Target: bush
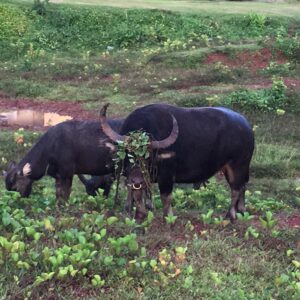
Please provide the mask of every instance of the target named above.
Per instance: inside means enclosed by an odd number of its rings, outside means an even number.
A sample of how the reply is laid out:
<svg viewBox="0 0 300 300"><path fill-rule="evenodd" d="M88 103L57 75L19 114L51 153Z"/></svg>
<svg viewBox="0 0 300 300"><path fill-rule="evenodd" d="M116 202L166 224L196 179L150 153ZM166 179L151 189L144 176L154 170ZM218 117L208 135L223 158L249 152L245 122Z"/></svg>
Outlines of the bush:
<svg viewBox="0 0 300 300"><path fill-rule="evenodd" d="M25 33L26 30L28 25L28 21L24 13L20 10L19 9L4 5L0 5L0 41L16 37L21 36Z"/></svg>
<svg viewBox="0 0 300 300"><path fill-rule="evenodd" d="M26 18L25 13L21 10L13 7L0 4L0 50L1 48L0 55L0 59L7 59L15 56L16 52L18 52L17 46L21 46L17 43L25 34L28 28L30 21Z"/></svg>
<svg viewBox="0 0 300 300"><path fill-rule="evenodd" d="M184 107L198 107L207 106L208 104L207 98L200 95L188 95L176 100L176 105Z"/></svg>
<svg viewBox="0 0 300 300"><path fill-rule="evenodd" d="M257 14L244 15L209 16L189 15L159 10L120 9L71 7L63 6L47 5L48 1L35 0L33 6L34 12L26 7L20 8L15 8L11 5L0 5L0 23L6 24L0 28L0 41L5 49L11 44L11 37L15 38L14 43L23 43L25 47L32 42L34 48L40 48L46 50L74 51L79 50L91 50L93 54L111 47L114 49L147 47L158 46L172 51L179 48L184 49L188 46L214 44L222 43L226 40L234 40L247 37L253 38L268 34L272 36L275 31L285 25L279 24L277 20ZM10 56L14 58L14 51ZM1 37L6 39L1 41Z"/></svg>
<svg viewBox="0 0 300 300"><path fill-rule="evenodd" d="M299 61L300 57L300 39L299 34L296 33L294 36L289 36L287 29L285 27L281 26L276 32L275 38L275 42L274 47L275 49L280 51L290 58Z"/></svg>
<svg viewBox="0 0 300 300"><path fill-rule="evenodd" d="M230 94L226 96L224 100L222 100L220 104L231 107L235 107L236 106L244 110L253 110L270 111L274 111L285 108L287 103L287 99L285 95L286 87L282 79L273 77L273 86L269 89L265 89L253 90L241 89Z"/></svg>

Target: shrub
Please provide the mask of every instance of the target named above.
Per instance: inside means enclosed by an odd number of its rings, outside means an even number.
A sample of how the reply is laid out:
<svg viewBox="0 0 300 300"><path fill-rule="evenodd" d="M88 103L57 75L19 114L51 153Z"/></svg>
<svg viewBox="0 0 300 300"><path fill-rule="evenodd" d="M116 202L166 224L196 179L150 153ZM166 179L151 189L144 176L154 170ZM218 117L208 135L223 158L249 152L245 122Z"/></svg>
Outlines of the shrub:
<svg viewBox="0 0 300 300"><path fill-rule="evenodd" d="M189 107L196 107L207 106L208 104L206 97L199 95L186 95L188 96L184 96L177 100L176 99L176 103L178 106Z"/></svg>
<svg viewBox="0 0 300 300"><path fill-rule="evenodd" d="M19 9L4 5L0 5L0 41L11 38L20 36L24 34L28 25L28 21L26 18L25 14L20 10Z"/></svg>
<svg viewBox="0 0 300 300"><path fill-rule="evenodd" d="M20 48L24 48L19 44L20 39L24 36L28 27L30 23L28 19L26 18L25 13L21 10L13 7L0 4L0 50L1 48L0 55L0 59L7 59L15 56L15 54L19 52Z"/></svg>
<svg viewBox="0 0 300 300"><path fill-rule="evenodd" d="M120 9L76 7L59 6L49 5L47 0L35 0L33 6L34 12L25 8L15 8L11 5L1 5L0 12L0 22L1 14L6 26L1 26L0 34L6 38L13 36L25 44L33 43L35 48L41 48L47 50L74 51L79 49L90 50L94 53L100 50L106 50L109 46L113 49L149 47L158 46L162 49L169 50L184 49L188 46L224 43L225 40L234 40L247 37L257 37L268 34L272 35L281 26L285 27L275 19L258 14L225 16L224 17L208 16L189 15L159 10ZM4 44L7 48L10 43L6 40ZM26 37L24 35L26 29Z"/></svg>
<svg viewBox="0 0 300 300"><path fill-rule="evenodd" d="M300 56L300 38L298 33L297 33L293 36L289 36L286 28L282 26L276 31L275 39L275 43L274 46L276 50L280 50L282 52L288 57L297 60L299 60Z"/></svg>
<svg viewBox="0 0 300 300"><path fill-rule="evenodd" d="M271 89L263 89L253 90L241 89L233 92L226 96L224 100L222 100L220 104L232 107L236 106L245 110L252 110L271 111L275 111L278 109L283 109L287 103L287 99L285 95L286 87L282 79L281 78L273 77L273 83Z"/></svg>

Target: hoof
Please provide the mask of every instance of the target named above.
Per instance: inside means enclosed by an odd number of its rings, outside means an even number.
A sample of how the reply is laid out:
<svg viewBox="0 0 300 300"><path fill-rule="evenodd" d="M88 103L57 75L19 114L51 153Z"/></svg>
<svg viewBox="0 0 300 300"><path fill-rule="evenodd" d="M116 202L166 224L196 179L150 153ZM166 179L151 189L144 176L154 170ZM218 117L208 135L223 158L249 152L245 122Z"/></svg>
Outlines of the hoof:
<svg viewBox="0 0 300 300"><path fill-rule="evenodd" d="M144 227L137 227L133 229L133 233L140 234L145 234L146 231Z"/></svg>
<svg viewBox="0 0 300 300"><path fill-rule="evenodd" d="M152 211L154 210L154 207L152 202L151 201L147 201L146 204L146 209Z"/></svg>
<svg viewBox="0 0 300 300"><path fill-rule="evenodd" d="M116 216L115 215L115 211L113 210L109 210L108 212L107 210L106 217Z"/></svg>
<svg viewBox="0 0 300 300"><path fill-rule="evenodd" d="M225 220L226 219L230 220L231 223L234 223L236 221L236 217L233 217L230 213L229 211L225 216Z"/></svg>

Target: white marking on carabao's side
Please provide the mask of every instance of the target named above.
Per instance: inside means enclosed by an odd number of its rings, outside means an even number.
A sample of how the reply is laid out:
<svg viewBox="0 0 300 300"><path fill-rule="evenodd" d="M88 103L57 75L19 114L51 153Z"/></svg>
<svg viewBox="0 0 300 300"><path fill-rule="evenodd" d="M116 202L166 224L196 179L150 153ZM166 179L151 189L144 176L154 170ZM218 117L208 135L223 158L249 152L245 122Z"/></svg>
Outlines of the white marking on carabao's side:
<svg viewBox="0 0 300 300"><path fill-rule="evenodd" d="M31 171L31 165L28 163L26 163L23 168L22 173L23 171L23 176L27 176L30 175Z"/></svg>
<svg viewBox="0 0 300 300"><path fill-rule="evenodd" d="M165 153L162 153L158 155L158 158L162 160L165 159L169 159L175 156L175 153L173 152L169 152Z"/></svg>

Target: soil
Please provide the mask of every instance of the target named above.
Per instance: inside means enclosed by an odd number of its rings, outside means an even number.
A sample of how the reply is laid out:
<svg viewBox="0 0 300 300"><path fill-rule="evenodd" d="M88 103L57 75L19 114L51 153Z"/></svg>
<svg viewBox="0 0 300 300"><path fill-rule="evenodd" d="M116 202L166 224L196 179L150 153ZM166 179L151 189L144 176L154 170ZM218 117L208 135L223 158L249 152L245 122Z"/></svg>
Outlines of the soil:
<svg viewBox="0 0 300 300"><path fill-rule="evenodd" d="M300 211L299 214L294 215L290 216L283 215L281 214L277 215L278 227L281 228L299 228L300 231Z"/></svg>
<svg viewBox="0 0 300 300"><path fill-rule="evenodd" d="M173 226L166 225L162 217L156 216L151 225L147 234L147 240L142 242L148 244L147 248L150 254L156 257L162 249L176 243L184 244L191 240L195 234L206 240L206 234L209 229L214 227L214 225L205 225L199 219L199 213L198 215L193 212L181 213ZM280 230L300 228L300 214L288 215L284 213L279 213L273 216L277 221L276 229ZM255 218L252 222L253 226L260 228L259 216L255 216ZM189 220L194 227L191 231L185 226ZM270 238L269 243L278 243L278 239L274 239ZM232 223L233 228L242 224ZM156 232L160 232L159 236ZM275 248L274 244L271 248ZM276 246L282 246L281 244ZM230 226L229 222L228 226Z"/></svg>
<svg viewBox="0 0 300 300"><path fill-rule="evenodd" d="M209 64L213 64L217 62L221 62L225 65L229 67L242 67L247 68L254 73L259 70L265 68L269 65L270 61L274 61L279 64L283 64L287 62L287 60L282 53L279 52L274 55L272 53L269 49L265 48L255 52L251 51L244 51L238 54L234 57L230 57L222 52L213 53L207 56L205 63Z"/></svg>

